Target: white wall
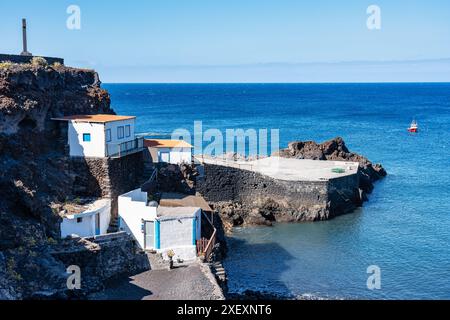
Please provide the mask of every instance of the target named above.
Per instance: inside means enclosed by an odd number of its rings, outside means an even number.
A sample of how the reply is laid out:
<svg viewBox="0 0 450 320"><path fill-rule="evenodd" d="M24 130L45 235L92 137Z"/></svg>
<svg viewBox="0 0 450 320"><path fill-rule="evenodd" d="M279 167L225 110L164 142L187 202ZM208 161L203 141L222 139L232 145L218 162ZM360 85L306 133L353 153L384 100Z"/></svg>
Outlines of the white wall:
<svg viewBox="0 0 450 320"><path fill-rule="evenodd" d="M68 124L68 140L70 148L70 156L93 157L105 157L105 141L104 124L97 123L93 123L81 122L70 121ZM83 133L91 133L91 142L83 142Z"/></svg>
<svg viewBox="0 0 450 320"><path fill-rule="evenodd" d="M174 218L164 218L160 219L160 243L161 247L158 251L163 253L163 257L167 260L167 253L169 250L173 250L175 254L174 259L191 260L195 259L197 255L196 243L193 238L193 227L194 219L196 222L196 240L201 239L201 211L199 208L193 217Z"/></svg>
<svg viewBox="0 0 450 320"><path fill-rule="evenodd" d="M64 238L70 235L75 234L81 237L92 237L96 235L95 220L96 222L96 215L100 215L100 235L106 234L109 227L111 216L111 201L106 199L102 199L104 205L96 209L91 211L87 211L78 215L64 217L62 222L60 226L61 232L61 237ZM77 218L81 218L83 220L79 223L77 222Z"/></svg>
<svg viewBox="0 0 450 320"><path fill-rule="evenodd" d="M105 139L106 137L106 130L111 129L111 141L107 142L105 141L106 144L109 145L109 150L118 153L119 149L119 144L126 142L131 141L135 139L135 119L130 119L128 120L116 121L105 123ZM120 139L118 137L118 127L124 127L124 138ZM127 138L126 131L126 126L130 124L130 134Z"/></svg>
<svg viewBox="0 0 450 320"><path fill-rule="evenodd" d="M63 218L61 225L61 238L64 238L68 236L73 234L82 237L90 237L95 235L95 216L87 216L82 218L82 222L78 223L76 217L75 219Z"/></svg>
<svg viewBox="0 0 450 320"><path fill-rule="evenodd" d="M107 234L111 219L111 201L108 201L108 203L106 206L99 210L100 218L100 235Z"/></svg>
<svg viewBox="0 0 450 320"><path fill-rule="evenodd" d="M200 207L193 216L182 216L178 217L168 216L157 217L157 207L147 207L147 193L143 192L139 188L118 197L118 208L120 220L120 229L132 235L142 249L145 249L145 235L143 231L143 221L160 221L160 231L159 233L160 249L157 250L167 259L167 251L172 249L175 253L175 259L191 260L196 258L197 254L196 249L196 245L193 241L193 221L196 221L196 240L201 239L201 211ZM155 239L157 234L155 230Z"/></svg>
<svg viewBox="0 0 450 320"><path fill-rule="evenodd" d="M120 229L132 235L143 250L145 247L144 234L142 230L142 220L149 221L155 221L157 213L155 207L149 207L146 205L147 201L147 192L142 192L139 188L126 194L119 196L118 201L118 212L120 219Z"/></svg>
<svg viewBox="0 0 450 320"><path fill-rule="evenodd" d="M192 149L190 148L175 148L170 150L170 163L175 164L179 164L184 162L187 163L191 163L192 161Z"/></svg>
<svg viewBox="0 0 450 320"><path fill-rule="evenodd" d="M157 159L153 159L155 163L156 162L161 162L161 158L160 154L164 152L169 153L169 163L173 164L190 163L192 162L192 149L190 148L149 148L152 149L156 149L157 155L158 155ZM153 152L151 151L152 156L154 154L154 150Z"/></svg>
<svg viewBox="0 0 450 320"><path fill-rule="evenodd" d="M135 119L128 119L130 120L115 121L104 123L94 123L70 121L68 127L68 138L70 149L70 156L93 157L106 157L106 144L111 145L109 150L116 148L118 153L120 143L131 141L135 139ZM117 128L120 126L124 127L124 138L118 140L118 135ZM83 133L91 133L91 142L83 142ZM106 143L106 130L111 129L111 141ZM126 126L130 124L130 135L126 137Z"/></svg>

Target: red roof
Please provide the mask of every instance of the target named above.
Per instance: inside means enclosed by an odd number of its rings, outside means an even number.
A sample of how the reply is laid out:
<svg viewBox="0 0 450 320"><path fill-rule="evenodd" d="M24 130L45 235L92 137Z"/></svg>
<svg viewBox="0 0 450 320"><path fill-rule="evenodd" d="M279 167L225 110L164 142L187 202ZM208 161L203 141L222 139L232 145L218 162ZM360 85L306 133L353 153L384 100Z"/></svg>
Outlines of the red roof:
<svg viewBox="0 0 450 320"><path fill-rule="evenodd" d="M102 114L95 114L93 115L77 115L67 116L60 118L54 118L51 120L66 121L86 122L99 123L103 123L127 120L134 119L137 117L131 116L122 116L118 115Z"/></svg>
<svg viewBox="0 0 450 320"><path fill-rule="evenodd" d="M192 148L194 147L190 144L182 140L172 140L152 139L145 139L144 142L145 147L160 148Z"/></svg>

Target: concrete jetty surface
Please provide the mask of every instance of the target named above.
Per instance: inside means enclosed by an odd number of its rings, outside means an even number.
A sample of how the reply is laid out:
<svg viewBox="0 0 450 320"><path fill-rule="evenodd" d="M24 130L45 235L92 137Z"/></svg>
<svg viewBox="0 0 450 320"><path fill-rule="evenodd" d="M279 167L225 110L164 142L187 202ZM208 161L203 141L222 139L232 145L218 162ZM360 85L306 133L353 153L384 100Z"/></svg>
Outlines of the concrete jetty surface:
<svg viewBox="0 0 450 320"><path fill-rule="evenodd" d="M227 166L244 170L248 170L262 174L278 180L295 181L322 181L357 174L359 165L357 162L337 161L323 161L304 159L299 159L276 157L270 157L254 160L247 161L241 160L233 160L218 158L207 157L197 158L201 162L207 164ZM333 169L343 169L341 173L332 172Z"/></svg>

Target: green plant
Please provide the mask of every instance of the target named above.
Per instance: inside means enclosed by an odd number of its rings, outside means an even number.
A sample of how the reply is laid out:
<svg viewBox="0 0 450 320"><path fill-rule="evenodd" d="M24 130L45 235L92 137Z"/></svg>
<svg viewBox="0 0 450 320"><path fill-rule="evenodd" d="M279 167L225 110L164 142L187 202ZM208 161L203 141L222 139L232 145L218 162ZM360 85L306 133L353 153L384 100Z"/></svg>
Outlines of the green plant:
<svg viewBox="0 0 450 320"><path fill-rule="evenodd" d="M48 63L44 58L40 57L33 57L31 60L31 64L34 66L39 66L44 67L48 66Z"/></svg>
<svg viewBox="0 0 450 320"><path fill-rule="evenodd" d="M6 69L14 65L14 63L10 61L3 61L1 62L0 63L0 69Z"/></svg>

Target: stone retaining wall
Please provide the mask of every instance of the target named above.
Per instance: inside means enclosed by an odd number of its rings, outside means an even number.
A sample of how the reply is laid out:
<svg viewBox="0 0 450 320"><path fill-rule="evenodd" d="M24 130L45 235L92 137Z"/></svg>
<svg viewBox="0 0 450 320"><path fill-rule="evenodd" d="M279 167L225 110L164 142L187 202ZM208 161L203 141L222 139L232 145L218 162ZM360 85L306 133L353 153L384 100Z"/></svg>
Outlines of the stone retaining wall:
<svg viewBox="0 0 450 320"><path fill-rule="evenodd" d="M353 210L359 202L358 175L347 176L327 181L294 181L278 180L252 171L225 166L209 164L204 164L204 177L197 184L197 189L209 202L218 203L231 201L240 203L250 212L266 207L269 202L276 203L275 207L271 204L269 210L275 211L275 220L311 221L328 219L340 214Z"/></svg>
<svg viewBox="0 0 450 320"><path fill-rule="evenodd" d="M132 154L118 158L94 158L70 157L70 173L74 176L73 193L79 196L96 197L107 197L112 199L112 213L113 217L117 217L117 197L122 194L138 188L143 182L145 174L143 156L142 152Z"/></svg>
<svg viewBox="0 0 450 320"><path fill-rule="evenodd" d="M130 236L123 232L100 237L88 239L81 239L77 242L72 240L67 240L54 248L51 254L66 267L73 265L79 266L81 271L81 291L90 292L102 289L106 281L125 275L129 275L144 271L149 270L150 266L146 254L140 251L134 240Z"/></svg>

